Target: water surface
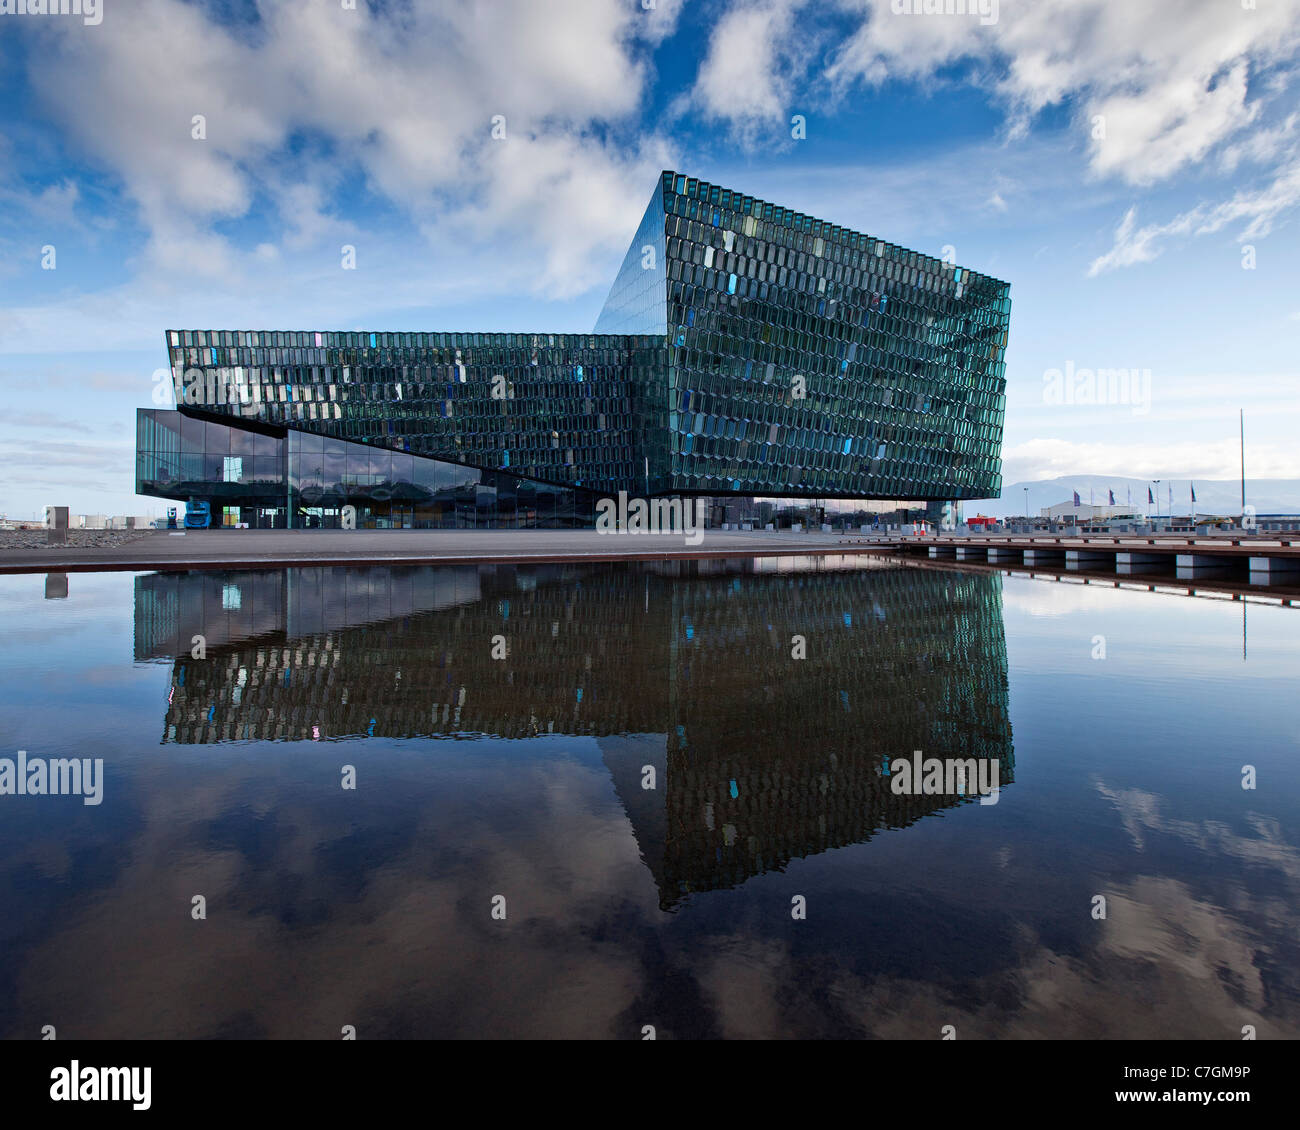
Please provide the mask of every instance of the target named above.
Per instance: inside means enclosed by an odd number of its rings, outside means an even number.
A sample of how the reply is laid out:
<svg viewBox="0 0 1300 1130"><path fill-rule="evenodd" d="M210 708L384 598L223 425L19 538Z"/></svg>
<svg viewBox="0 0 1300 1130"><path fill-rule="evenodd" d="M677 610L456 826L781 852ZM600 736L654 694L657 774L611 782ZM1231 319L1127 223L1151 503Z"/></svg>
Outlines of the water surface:
<svg viewBox="0 0 1300 1130"><path fill-rule="evenodd" d="M838 1037L991 1038L1237 1038L1248 1023L1263 1037L1300 1036L1300 775L1297 771L1300 610L859 559L832 558L603 566L338 568L67 577L0 576L0 757L104 759L103 803L87 807L79 797L0 796L0 1036L31 1039L52 1024L62 1038L337 1037L348 1024L362 1037L642 1037ZM885 765L918 749L928 756L999 759L997 804L966 797L895 795Z"/></svg>

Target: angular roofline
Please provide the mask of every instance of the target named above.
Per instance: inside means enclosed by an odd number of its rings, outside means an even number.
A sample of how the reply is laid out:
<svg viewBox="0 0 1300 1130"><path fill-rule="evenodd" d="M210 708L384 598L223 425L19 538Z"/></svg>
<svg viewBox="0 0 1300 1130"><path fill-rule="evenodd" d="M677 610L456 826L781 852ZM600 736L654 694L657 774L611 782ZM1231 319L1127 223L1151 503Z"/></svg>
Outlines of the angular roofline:
<svg viewBox="0 0 1300 1130"><path fill-rule="evenodd" d="M958 267L964 275L1009 292L1011 283L974 269L949 263L939 258L867 233L825 220L770 201L673 170L666 169L661 171L659 184L655 191L708 201L735 211L745 212L764 222L772 222L861 251L872 251L871 244L881 245L884 258L900 259L904 255L914 254L927 261L936 270L952 270ZM682 182L682 191L675 186Z"/></svg>

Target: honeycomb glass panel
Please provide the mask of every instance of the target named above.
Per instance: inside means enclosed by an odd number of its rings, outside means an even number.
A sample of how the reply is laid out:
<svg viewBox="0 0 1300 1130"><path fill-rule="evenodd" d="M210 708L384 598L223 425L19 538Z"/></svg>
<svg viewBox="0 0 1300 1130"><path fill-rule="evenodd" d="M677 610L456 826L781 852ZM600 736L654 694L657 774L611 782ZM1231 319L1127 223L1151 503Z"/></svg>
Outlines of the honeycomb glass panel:
<svg viewBox="0 0 1300 1130"><path fill-rule="evenodd" d="M636 494L692 493L871 499L960 500L998 495L1010 302L1007 282L706 182L664 171L633 237L591 334L169 331L165 337L173 370L186 373L175 412L140 416L137 468L142 490L175 498L203 492L212 456L241 456L251 473L221 487L228 492L247 484L274 494L286 522L332 520L338 505L359 505L376 524L571 524L590 521L596 499L623 489ZM441 466L478 474L479 488L445 483Z"/></svg>

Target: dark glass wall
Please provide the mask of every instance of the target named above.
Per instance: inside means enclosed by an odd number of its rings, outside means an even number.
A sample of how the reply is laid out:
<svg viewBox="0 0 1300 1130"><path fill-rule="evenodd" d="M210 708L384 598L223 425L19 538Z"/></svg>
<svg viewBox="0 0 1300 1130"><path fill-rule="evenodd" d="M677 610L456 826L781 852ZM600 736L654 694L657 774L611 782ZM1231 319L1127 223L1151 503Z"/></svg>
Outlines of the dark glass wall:
<svg viewBox="0 0 1300 1130"><path fill-rule="evenodd" d="M667 297L665 285L665 218L662 192L655 191L634 236L597 320L594 332L600 334L641 334L662 340L667 332Z"/></svg>
<svg viewBox="0 0 1300 1130"><path fill-rule="evenodd" d="M599 335L169 331L167 337L178 406L355 443L592 491L645 490L645 446L650 435L661 439L667 423L664 339Z"/></svg>
<svg viewBox="0 0 1300 1130"><path fill-rule="evenodd" d="M421 456L602 494L725 494L941 501L996 496L1001 490L1000 453L1005 401L1004 357L1010 314L1008 283L707 182L664 172L596 323L605 332L586 335L173 330L166 335L178 405L404 455ZM376 471L356 470L353 485L387 490Z"/></svg>
<svg viewBox="0 0 1300 1130"><path fill-rule="evenodd" d="M669 337L669 489L692 492L939 500L996 496L1001 490L1000 455L1005 398L1004 356L1010 309L1008 284L945 262L694 178L665 172L662 182Z"/></svg>
<svg viewBox="0 0 1300 1130"><path fill-rule="evenodd" d="M154 574L136 578L136 660L168 660L173 674L160 735L166 743L488 735L509 739L556 733L614 740L629 734L664 736L625 757L617 740L601 743L606 762L666 907L690 892L727 887L798 857L861 841L965 801L953 795L895 795L885 759L911 755L998 759L1001 786L1015 780L1000 576L924 569L861 557L848 562L804 561L790 574L772 560L470 567L307 568L276 572ZM641 787L648 750L660 780L654 790ZM496 635L509 641L504 660L482 644ZM792 659L790 642L807 632L807 657ZM209 641L205 659L190 654L195 633Z"/></svg>
<svg viewBox="0 0 1300 1130"><path fill-rule="evenodd" d="M283 527L286 523L287 494L284 439L184 415L174 410L144 409L137 410L136 493L178 500L201 499L211 503L214 526L244 523L253 528Z"/></svg>
<svg viewBox="0 0 1300 1130"><path fill-rule="evenodd" d="M344 505L356 507L357 528L558 528L595 525L595 495L505 474L291 430L282 438L197 418L172 410L140 409L137 416L137 493L183 500L200 499L211 503L214 525L248 524L252 528L339 528Z"/></svg>

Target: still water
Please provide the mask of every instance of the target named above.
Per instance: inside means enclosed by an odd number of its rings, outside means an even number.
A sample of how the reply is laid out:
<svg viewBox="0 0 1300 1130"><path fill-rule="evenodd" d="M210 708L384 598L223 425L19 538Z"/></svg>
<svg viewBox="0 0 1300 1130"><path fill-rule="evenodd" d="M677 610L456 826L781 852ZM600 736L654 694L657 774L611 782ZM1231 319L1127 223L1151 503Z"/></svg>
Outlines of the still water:
<svg viewBox="0 0 1300 1130"><path fill-rule="evenodd" d="M842 558L594 566L339 568L173 574L73 574L0 578L0 759L103 759L101 804L76 796L0 795L0 1037L36 1039L48 1024L63 1038L324 1038L491 1037L673 1038L792 1037L963 1038L1237 1038L1248 1024L1263 1038L1300 1037L1300 714L1300 610ZM896 794L886 769L919 749L926 757L998 759L996 804L972 796Z"/></svg>

